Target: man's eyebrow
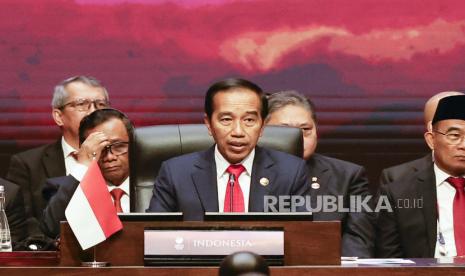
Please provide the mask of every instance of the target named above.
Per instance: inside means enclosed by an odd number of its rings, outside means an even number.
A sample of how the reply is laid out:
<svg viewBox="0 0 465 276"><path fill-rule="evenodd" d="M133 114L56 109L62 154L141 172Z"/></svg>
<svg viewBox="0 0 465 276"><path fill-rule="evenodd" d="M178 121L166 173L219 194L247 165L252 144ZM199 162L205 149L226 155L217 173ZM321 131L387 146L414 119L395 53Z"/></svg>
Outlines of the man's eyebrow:
<svg viewBox="0 0 465 276"><path fill-rule="evenodd" d="M465 132L465 129L457 127L451 126L453 127L449 127L446 131L446 132L455 131L459 131L464 130Z"/></svg>
<svg viewBox="0 0 465 276"><path fill-rule="evenodd" d="M110 143L111 143L114 144L112 143L126 142L123 140L118 138L116 139L109 139Z"/></svg>
<svg viewBox="0 0 465 276"><path fill-rule="evenodd" d="M226 111L222 112L219 112L218 114L219 116L228 115L232 115L232 112Z"/></svg>
<svg viewBox="0 0 465 276"><path fill-rule="evenodd" d="M255 111L246 111L247 114L254 115L258 115L258 112L254 110Z"/></svg>

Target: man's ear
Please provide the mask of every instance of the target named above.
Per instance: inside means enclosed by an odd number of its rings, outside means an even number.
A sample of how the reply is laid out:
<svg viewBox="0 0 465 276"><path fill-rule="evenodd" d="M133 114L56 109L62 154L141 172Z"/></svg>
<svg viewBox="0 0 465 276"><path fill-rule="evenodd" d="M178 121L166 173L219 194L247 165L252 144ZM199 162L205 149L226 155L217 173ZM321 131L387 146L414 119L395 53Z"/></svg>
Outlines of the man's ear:
<svg viewBox="0 0 465 276"><path fill-rule="evenodd" d="M63 122L61 117L62 115L62 114L61 110L57 109L53 109L52 112L52 116L55 122L59 127L63 126Z"/></svg>
<svg viewBox="0 0 465 276"><path fill-rule="evenodd" d="M428 132L432 132L432 121L429 121L427 124L427 130Z"/></svg>
<svg viewBox="0 0 465 276"><path fill-rule="evenodd" d="M425 132L424 135L425 140L431 150L434 150L434 136L432 132Z"/></svg>
<svg viewBox="0 0 465 276"><path fill-rule="evenodd" d="M213 136L212 133L211 129L210 120L207 114L205 112L204 117L204 122L207 127L209 135L212 136Z"/></svg>

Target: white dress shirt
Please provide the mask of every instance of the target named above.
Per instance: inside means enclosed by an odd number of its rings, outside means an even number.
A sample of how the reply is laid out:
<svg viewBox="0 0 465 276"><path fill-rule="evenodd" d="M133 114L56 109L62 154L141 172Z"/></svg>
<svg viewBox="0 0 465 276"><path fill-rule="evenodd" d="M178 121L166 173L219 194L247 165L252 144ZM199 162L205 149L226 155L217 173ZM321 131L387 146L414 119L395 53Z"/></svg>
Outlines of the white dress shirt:
<svg viewBox="0 0 465 276"><path fill-rule="evenodd" d="M450 256L455 256L457 255L455 243L453 213L453 205L456 189L451 184L446 181L450 176L450 175L443 171L434 163L434 169L436 182L437 204L438 212L437 235L435 254L435 258ZM439 237L441 232L444 244L441 245Z"/></svg>
<svg viewBox="0 0 465 276"><path fill-rule="evenodd" d="M65 141L64 137L62 137L61 142L63 152L64 156L65 166L66 171L66 175L70 174L71 171L73 167L77 164L79 164L72 154L74 152L78 150L76 149L75 149Z"/></svg>
<svg viewBox="0 0 465 276"><path fill-rule="evenodd" d="M121 206L124 213L129 213L130 211L130 206L129 195L130 191L129 186L129 177L127 177L124 181L123 183L118 186L112 185L111 183L107 182L107 186L110 193L113 189L118 188L122 189L125 193L126 194L123 194L120 200Z"/></svg>
<svg viewBox="0 0 465 276"><path fill-rule="evenodd" d="M218 200L219 212L224 212L224 205L227 187L229 179L229 173L226 171L230 164L221 154L218 149L216 144L215 149L215 159L217 174L216 172L217 178ZM253 149L251 153L239 163L244 166L245 170L239 177L239 184L241 188L243 194L244 200L244 211L248 212L249 199L251 178L253 162L255 153L255 149Z"/></svg>
<svg viewBox="0 0 465 276"><path fill-rule="evenodd" d="M124 213L129 213L130 211L130 196L129 181L129 177L127 177L120 186L116 186L112 184L107 181L107 187L109 191L109 192L114 189L116 188L120 188L126 193L122 195L122 196L120 200L122 209ZM81 182L84 176L87 171L88 167L82 164L78 163L76 163L76 164L71 170L70 174L76 179L80 182ZM111 197L113 201L113 197L111 196Z"/></svg>

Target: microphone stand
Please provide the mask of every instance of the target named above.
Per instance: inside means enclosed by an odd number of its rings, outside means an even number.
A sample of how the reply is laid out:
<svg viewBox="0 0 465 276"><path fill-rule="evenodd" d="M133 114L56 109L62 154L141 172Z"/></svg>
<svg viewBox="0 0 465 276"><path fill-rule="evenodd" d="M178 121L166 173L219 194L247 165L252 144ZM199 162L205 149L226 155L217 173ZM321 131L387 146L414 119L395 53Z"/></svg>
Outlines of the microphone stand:
<svg viewBox="0 0 465 276"><path fill-rule="evenodd" d="M233 193L234 193L233 191L235 179L235 176L232 174L231 173L229 178L230 192L230 212L234 212L233 207Z"/></svg>

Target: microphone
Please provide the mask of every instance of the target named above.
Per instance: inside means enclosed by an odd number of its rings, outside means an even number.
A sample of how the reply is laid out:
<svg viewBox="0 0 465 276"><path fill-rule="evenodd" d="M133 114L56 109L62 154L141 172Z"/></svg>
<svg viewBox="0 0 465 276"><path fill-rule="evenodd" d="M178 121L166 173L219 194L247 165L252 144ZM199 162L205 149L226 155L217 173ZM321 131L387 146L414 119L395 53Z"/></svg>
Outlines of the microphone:
<svg viewBox="0 0 465 276"><path fill-rule="evenodd" d="M230 212L233 212L233 191L235 180L235 176L232 174L230 174L228 184L229 182L230 188Z"/></svg>

